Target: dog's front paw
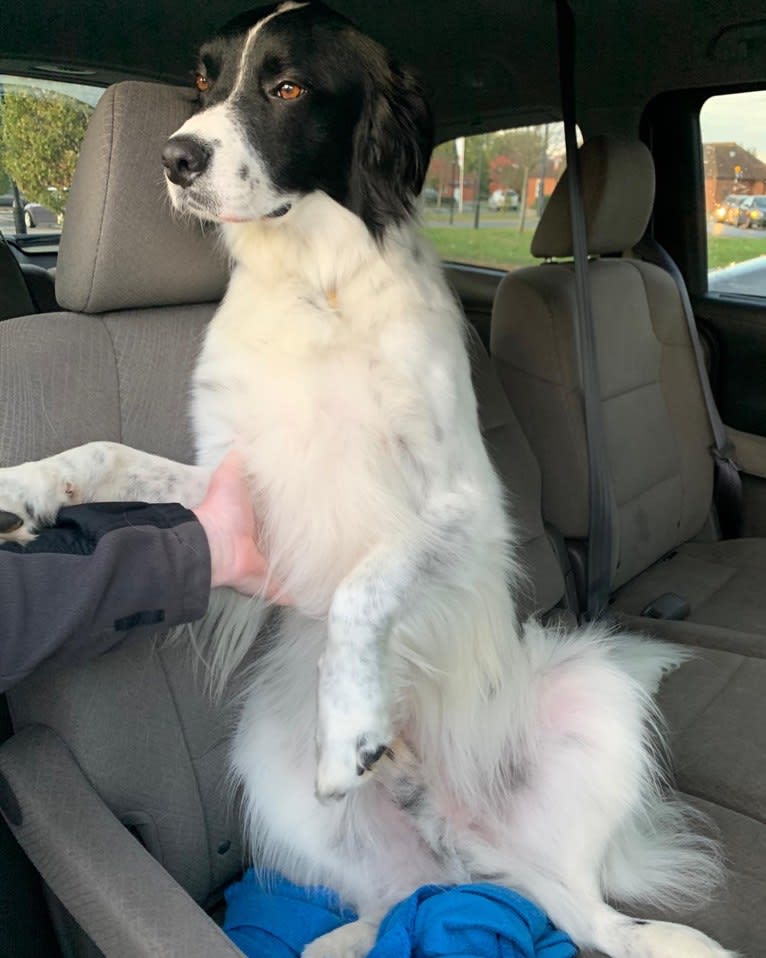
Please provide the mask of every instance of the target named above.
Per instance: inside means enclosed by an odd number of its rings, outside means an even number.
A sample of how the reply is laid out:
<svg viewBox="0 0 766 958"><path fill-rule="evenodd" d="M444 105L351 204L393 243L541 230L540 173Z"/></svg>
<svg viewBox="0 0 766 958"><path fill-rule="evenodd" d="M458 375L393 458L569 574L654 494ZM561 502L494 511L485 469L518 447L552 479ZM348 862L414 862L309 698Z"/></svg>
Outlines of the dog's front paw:
<svg viewBox="0 0 766 958"><path fill-rule="evenodd" d="M58 474L58 470L46 468L43 463L33 462L0 470L0 542L12 541L23 544L33 540L41 528L52 524L60 507L81 501L74 482Z"/></svg>
<svg viewBox="0 0 766 958"><path fill-rule="evenodd" d="M325 726L317 744L318 753L316 787L317 797L322 801L340 799L350 790L357 787L367 781L381 758L388 752L388 744L393 738L393 732L385 720L380 723L371 722L343 723L347 728L336 729ZM367 727L368 731L356 732L357 728Z"/></svg>
<svg viewBox="0 0 766 958"><path fill-rule="evenodd" d="M673 923L654 921L636 921L633 926L630 944L632 949L631 953L644 958L739 958L736 954L728 950L696 929L686 926Z"/></svg>
<svg viewBox="0 0 766 958"><path fill-rule="evenodd" d="M363 920L358 920L342 926L316 939L303 949L302 958L362 958L369 953L375 943L377 932L377 925Z"/></svg>

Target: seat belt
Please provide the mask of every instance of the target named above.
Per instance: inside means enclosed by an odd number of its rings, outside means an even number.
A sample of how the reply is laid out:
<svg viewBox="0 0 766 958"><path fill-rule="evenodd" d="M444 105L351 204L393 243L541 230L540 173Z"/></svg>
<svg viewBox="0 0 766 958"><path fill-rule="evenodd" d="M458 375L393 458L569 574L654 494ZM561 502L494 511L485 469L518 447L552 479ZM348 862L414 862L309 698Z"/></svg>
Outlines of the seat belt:
<svg viewBox="0 0 766 958"><path fill-rule="evenodd" d="M576 297L575 337L586 430L589 471L589 520L587 562L586 605L582 618L588 621L598 620L607 610L611 581L612 531L613 522L603 414L592 311L587 242L579 162L576 137L575 102L575 30L574 15L568 0L556 0L560 87L565 136Z"/></svg>
<svg viewBox="0 0 766 958"><path fill-rule="evenodd" d="M703 350L691 303L684 279L677 265L668 252L647 232L635 248L636 254L642 259L660 267L672 277L678 289L695 359L707 414L713 437L713 443L710 448L714 461L714 500L722 537L726 539L741 537L743 532L743 500L742 483L738 465L734 457L734 447L729 438L715 402L705 362Z"/></svg>

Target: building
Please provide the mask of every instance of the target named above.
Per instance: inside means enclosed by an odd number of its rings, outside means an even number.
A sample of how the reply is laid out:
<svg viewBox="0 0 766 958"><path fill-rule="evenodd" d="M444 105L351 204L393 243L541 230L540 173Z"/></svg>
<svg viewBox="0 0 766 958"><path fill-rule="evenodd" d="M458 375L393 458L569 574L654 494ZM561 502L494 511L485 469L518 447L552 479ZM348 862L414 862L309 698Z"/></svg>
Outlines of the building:
<svg viewBox="0 0 766 958"><path fill-rule="evenodd" d="M703 144L706 209L711 212L729 194L762 194L766 192L766 165L753 154L734 142Z"/></svg>

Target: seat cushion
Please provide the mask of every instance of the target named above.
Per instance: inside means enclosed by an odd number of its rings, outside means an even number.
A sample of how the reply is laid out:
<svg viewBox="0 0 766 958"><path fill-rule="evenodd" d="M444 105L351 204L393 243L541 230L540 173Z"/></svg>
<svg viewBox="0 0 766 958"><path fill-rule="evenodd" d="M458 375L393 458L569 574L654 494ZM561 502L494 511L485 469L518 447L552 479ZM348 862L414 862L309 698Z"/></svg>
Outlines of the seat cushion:
<svg viewBox="0 0 766 958"><path fill-rule="evenodd" d="M766 660L714 649L698 649L691 660L667 678L658 697L669 726L675 776L679 788L715 824L721 838L729 874L727 884L699 914L690 916L689 921L748 957L762 954L766 931L766 870L766 761Z"/></svg>
<svg viewBox="0 0 766 958"><path fill-rule="evenodd" d="M636 617L653 600L664 592L673 592L689 600L691 611L683 629L690 634L678 640L766 657L766 591L763 586L766 581L766 539L750 538L710 542L687 543L622 587L615 595L612 609ZM676 623L668 623L669 630L665 633L672 637ZM697 639L692 625L699 626Z"/></svg>

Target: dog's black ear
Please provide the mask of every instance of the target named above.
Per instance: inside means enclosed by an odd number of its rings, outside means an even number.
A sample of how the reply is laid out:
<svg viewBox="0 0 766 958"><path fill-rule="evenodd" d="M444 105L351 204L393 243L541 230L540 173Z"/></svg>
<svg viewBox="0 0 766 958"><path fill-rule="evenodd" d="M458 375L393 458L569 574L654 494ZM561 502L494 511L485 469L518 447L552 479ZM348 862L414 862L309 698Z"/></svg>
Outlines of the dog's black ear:
<svg viewBox="0 0 766 958"><path fill-rule="evenodd" d="M363 110L355 131L350 179L349 206L363 220L374 237L379 240L387 224L399 222L413 212L415 200L422 188L433 145L433 123L430 108L418 83L413 77L390 64L385 82L371 84L368 89Z"/></svg>

